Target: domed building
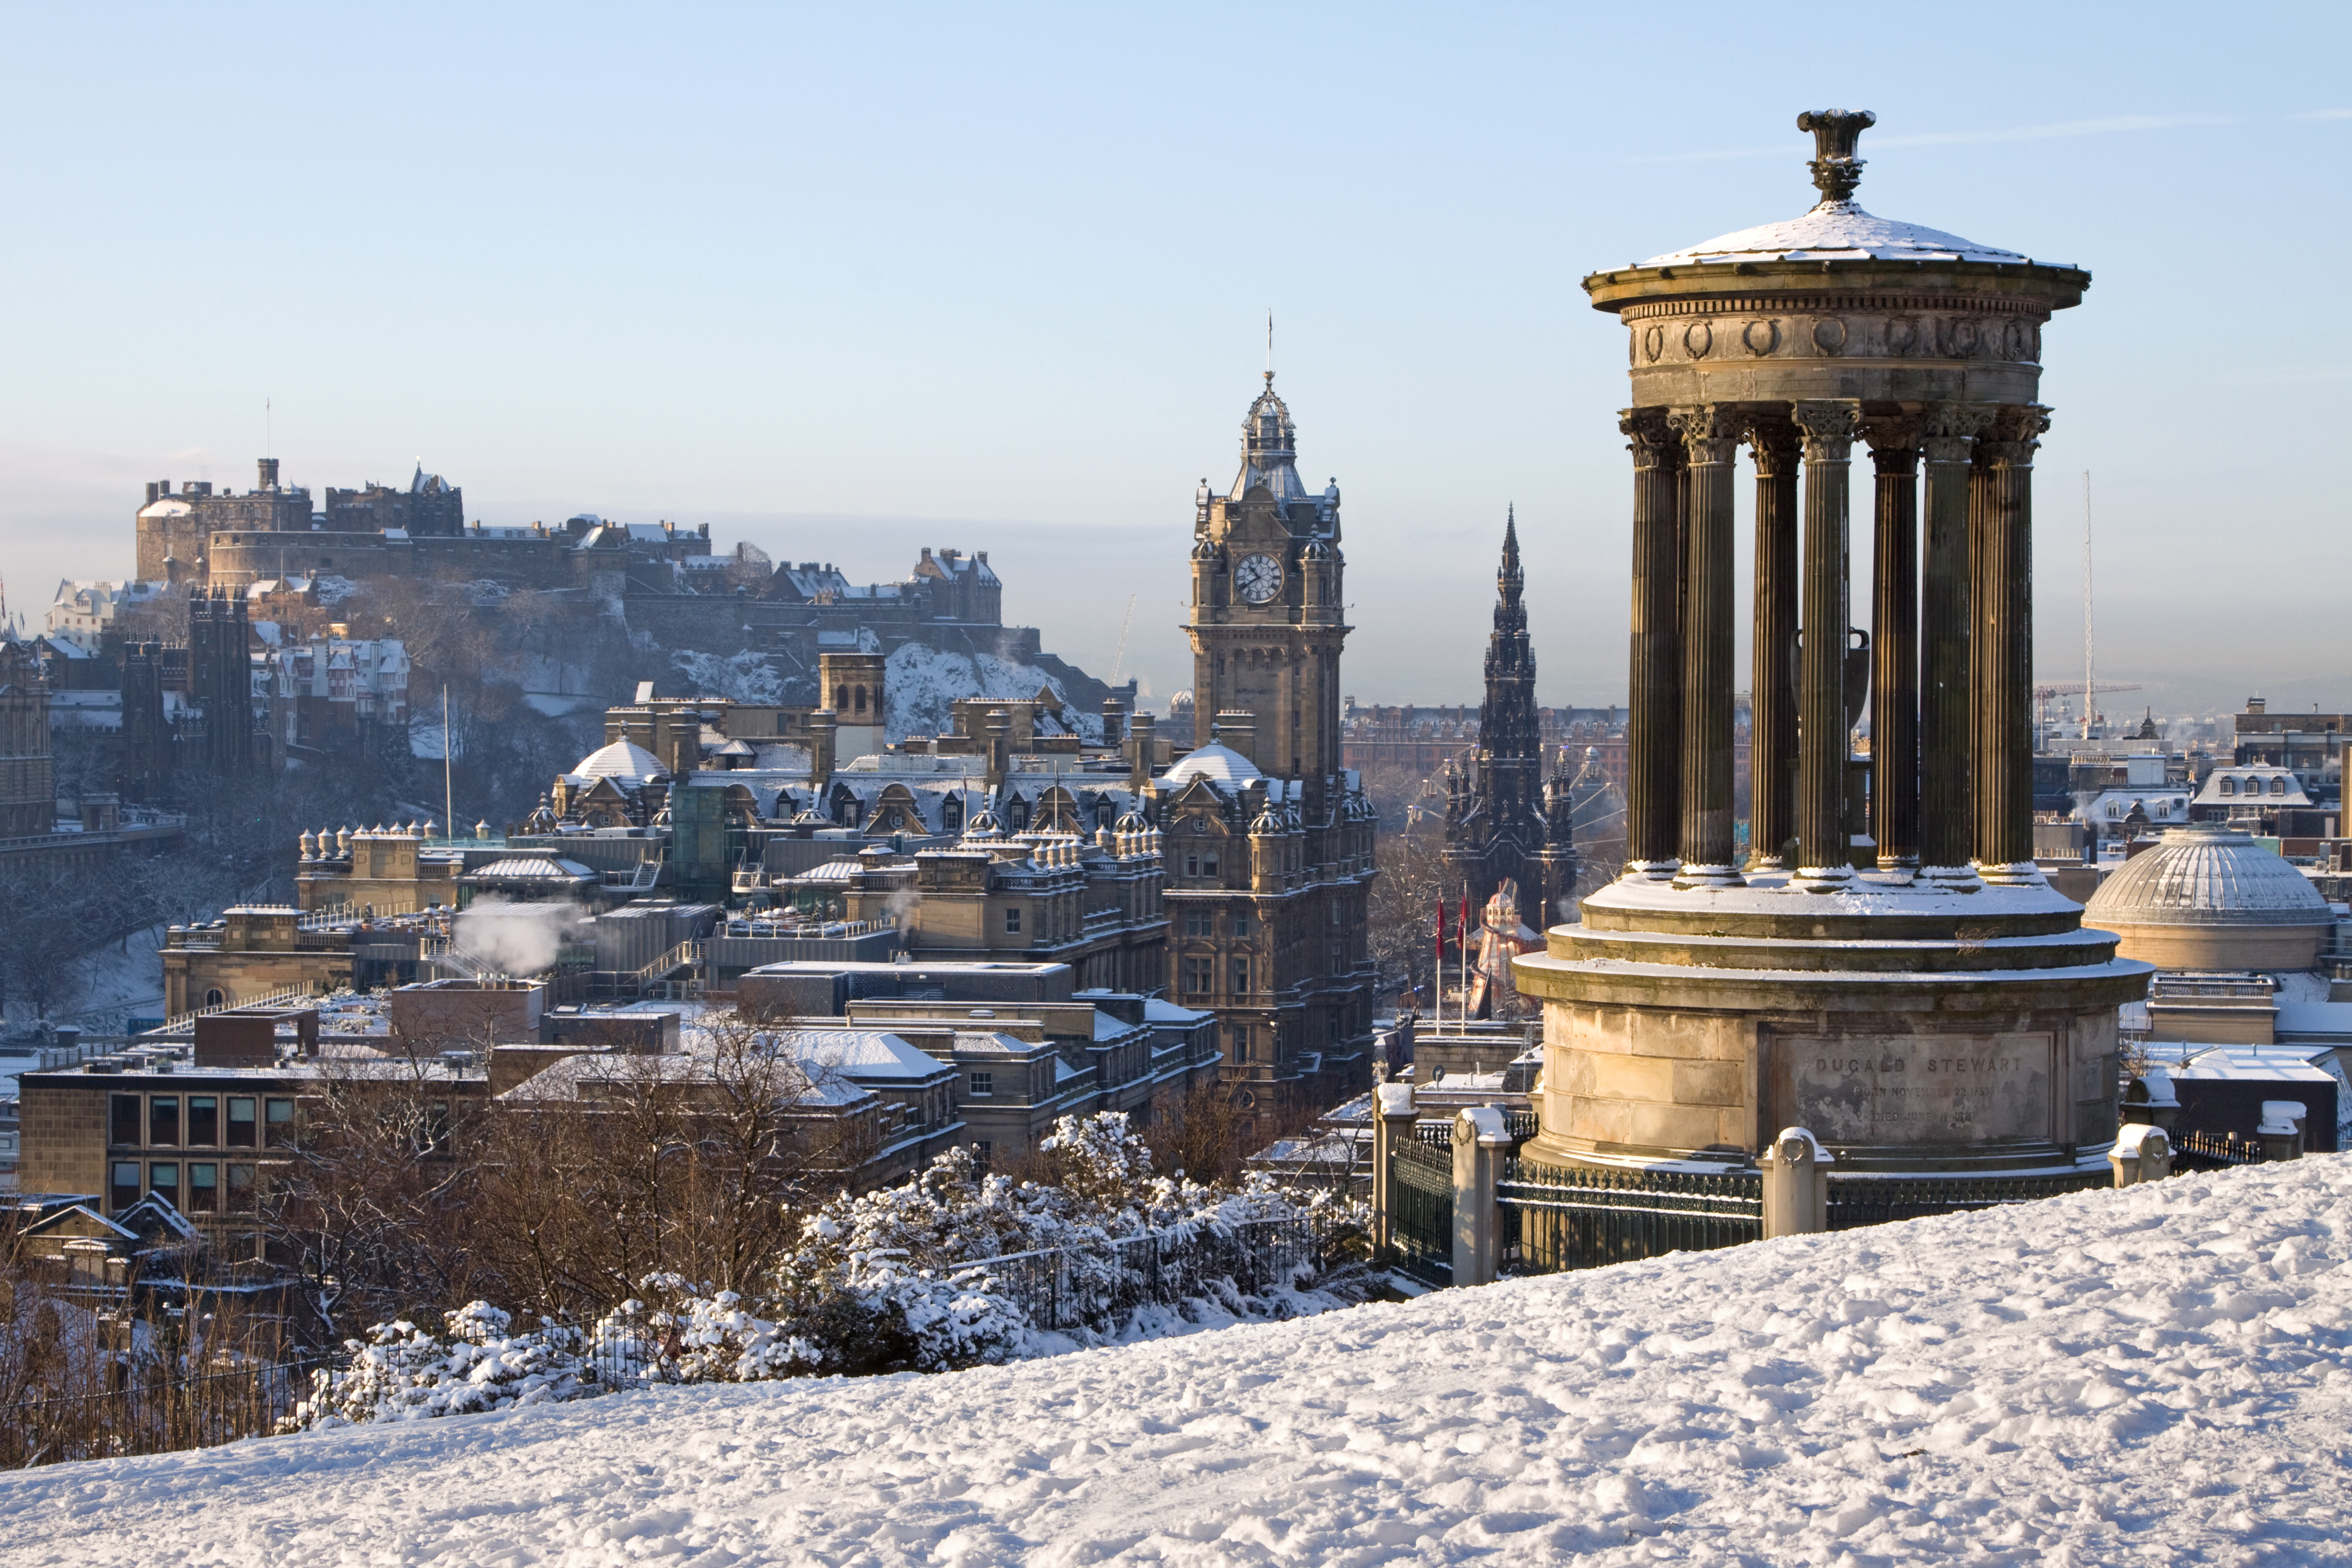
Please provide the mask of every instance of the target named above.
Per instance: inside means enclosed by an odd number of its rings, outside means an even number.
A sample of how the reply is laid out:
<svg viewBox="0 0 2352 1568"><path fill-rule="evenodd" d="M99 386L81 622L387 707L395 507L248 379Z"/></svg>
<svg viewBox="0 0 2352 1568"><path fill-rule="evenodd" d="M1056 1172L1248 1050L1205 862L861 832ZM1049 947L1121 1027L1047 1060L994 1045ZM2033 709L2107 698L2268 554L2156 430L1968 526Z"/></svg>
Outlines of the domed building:
<svg viewBox="0 0 2352 1568"><path fill-rule="evenodd" d="M2309 879L2249 834L2213 822L2167 830L2157 847L2142 852L2107 878L2085 905L2084 925L2118 934L2121 956L2176 971L2298 971L2312 968L2335 923L2331 909Z"/></svg>

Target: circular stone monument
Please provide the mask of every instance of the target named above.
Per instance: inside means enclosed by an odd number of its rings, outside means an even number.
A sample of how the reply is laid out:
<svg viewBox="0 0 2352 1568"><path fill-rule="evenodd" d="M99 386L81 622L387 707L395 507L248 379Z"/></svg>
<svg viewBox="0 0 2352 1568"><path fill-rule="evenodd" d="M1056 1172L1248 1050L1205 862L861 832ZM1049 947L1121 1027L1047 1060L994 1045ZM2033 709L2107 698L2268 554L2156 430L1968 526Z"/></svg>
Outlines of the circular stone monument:
<svg viewBox="0 0 2352 1568"><path fill-rule="evenodd" d="M2117 1006L2145 995L2150 966L2116 957L2116 940L2045 883L2032 858L2031 463L2050 411L2036 402L2043 326L2088 288L2087 272L1869 215L1853 202L1867 112L1801 115L1822 200L1808 213L1584 279L1593 304L1626 324L1634 404L1620 416L1635 468L1626 867L1515 967L1520 991L1546 1009L1540 1133L1523 1153L1547 1163L1746 1163L1780 1127L1808 1126L1850 1171L2014 1171L2096 1162L2116 1133ZM1751 814L1744 854L1733 817L1734 468L1743 445L1755 458ZM1856 442L1873 459L1874 574L1864 631L1849 599L1849 491ZM1857 758L1851 734L1866 696L1873 745Z"/></svg>

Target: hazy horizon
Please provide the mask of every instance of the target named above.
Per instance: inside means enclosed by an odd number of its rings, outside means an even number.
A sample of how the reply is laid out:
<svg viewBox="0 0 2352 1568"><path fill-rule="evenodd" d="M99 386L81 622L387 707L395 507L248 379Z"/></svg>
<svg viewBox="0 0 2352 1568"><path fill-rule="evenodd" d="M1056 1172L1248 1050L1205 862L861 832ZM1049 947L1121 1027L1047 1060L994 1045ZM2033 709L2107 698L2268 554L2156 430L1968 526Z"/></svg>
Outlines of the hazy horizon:
<svg viewBox="0 0 2352 1568"><path fill-rule="evenodd" d="M1630 478L1614 413L1624 400L1622 328L1584 304L1581 276L1810 205L1800 109L1870 107L1864 206L2092 271L2088 298L2047 330L2043 399L2056 410L2037 479L2037 674L2081 679L2083 473L2094 475L2099 679L2137 684L2109 713L2352 707L2352 653L2329 590L2352 563L2346 487L2312 459L2340 449L2352 379L2299 300L2241 302L2242 279L2339 253L2352 99L2336 71L2352 26L2333 7L2141 8L2120 28L2101 14L2000 6L1971 13L1964 47L1939 17L1760 34L1732 8L1684 10L1675 35L1629 39L1600 8L1192 8L1174 14L950 10L459 11L0 14L21 78L0 116L19 241L0 262L15 308L0 437L0 562L13 610L37 626L58 579L127 576L143 482L167 477L247 488L266 443L306 487L404 481L416 460L465 488L469 519L668 518L868 579L900 577L923 545L987 550L1006 582L1005 616L1106 677L1133 595L1128 664L1159 702L1191 679L1182 633L1192 487L1229 483L1273 309L1278 385L1298 420L1301 472L1342 485L1351 621L1343 684L1360 702L1475 702L1505 507L1517 506L1542 701L1622 701ZM1855 557L1857 620L1867 603L1867 549Z"/></svg>

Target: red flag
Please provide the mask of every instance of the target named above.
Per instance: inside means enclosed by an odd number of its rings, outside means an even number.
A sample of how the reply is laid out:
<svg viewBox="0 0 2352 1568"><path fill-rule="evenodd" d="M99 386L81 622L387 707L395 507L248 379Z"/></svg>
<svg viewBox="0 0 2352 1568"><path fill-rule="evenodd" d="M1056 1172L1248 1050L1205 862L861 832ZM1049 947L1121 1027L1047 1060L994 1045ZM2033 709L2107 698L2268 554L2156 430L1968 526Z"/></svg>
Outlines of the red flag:
<svg viewBox="0 0 2352 1568"><path fill-rule="evenodd" d="M1465 887L1460 901L1460 935L1465 957L1469 948L1471 929L1470 908Z"/></svg>

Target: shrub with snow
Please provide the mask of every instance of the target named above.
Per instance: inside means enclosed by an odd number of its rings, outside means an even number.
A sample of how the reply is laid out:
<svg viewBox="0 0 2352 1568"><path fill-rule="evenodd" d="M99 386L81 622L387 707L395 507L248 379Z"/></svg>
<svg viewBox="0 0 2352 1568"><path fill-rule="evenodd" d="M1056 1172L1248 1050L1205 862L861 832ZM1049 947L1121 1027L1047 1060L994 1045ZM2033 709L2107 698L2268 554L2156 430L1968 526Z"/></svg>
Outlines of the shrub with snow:
<svg viewBox="0 0 2352 1568"><path fill-rule="evenodd" d="M345 1371L315 1373L312 1397L301 1403L283 1425L289 1429L330 1427L376 1420L408 1420L573 1398L589 1390L580 1332L542 1318L537 1329L513 1333L510 1315L478 1300L445 1314L446 1336L436 1336L406 1321L376 1325L366 1342L346 1342L352 1359Z"/></svg>

